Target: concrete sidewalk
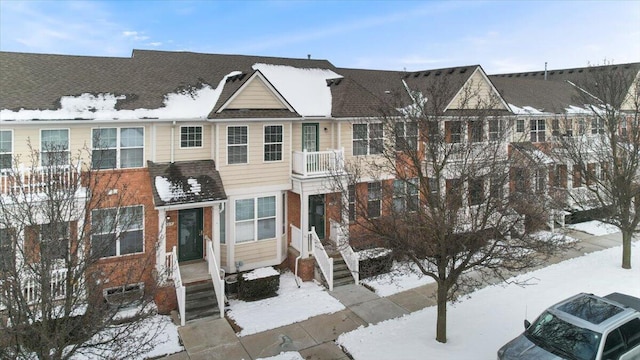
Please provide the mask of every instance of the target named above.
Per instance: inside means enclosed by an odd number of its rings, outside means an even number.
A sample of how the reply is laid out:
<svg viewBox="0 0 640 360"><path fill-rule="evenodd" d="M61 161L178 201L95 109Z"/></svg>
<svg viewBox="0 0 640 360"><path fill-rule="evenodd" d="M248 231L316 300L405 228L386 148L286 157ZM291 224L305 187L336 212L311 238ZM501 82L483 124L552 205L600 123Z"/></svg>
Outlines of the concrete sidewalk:
<svg viewBox="0 0 640 360"><path fill-rule="evenodd" d="M347 309L331 314L319 315L303 321L248 336L238 337L226 319L201 319L178 329L186 351L166 357L173 360L194 359L232 360L237 359L253 360L273 356L286 351L298 351L305 360L349 360L348 356L336 345L335 340L342 334L363 326L402 316L435 304L435 295L436 286L432 283L408 290L386 297L381 297L359 285L350 285L338 287L329 293L343 304ZM571 232L569 235L579 240L577 248L550 260L551 264L593 252L621 245L621 233L599 236L595 236L579 232Z"/></svg>

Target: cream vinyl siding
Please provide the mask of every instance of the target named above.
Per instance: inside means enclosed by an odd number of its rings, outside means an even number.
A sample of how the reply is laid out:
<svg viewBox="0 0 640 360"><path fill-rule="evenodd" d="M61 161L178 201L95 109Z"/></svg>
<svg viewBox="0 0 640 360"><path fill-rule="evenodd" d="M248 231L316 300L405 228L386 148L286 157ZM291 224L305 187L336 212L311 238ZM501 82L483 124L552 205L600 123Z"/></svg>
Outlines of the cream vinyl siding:
<svg viewBox="0 0 640 360"><path fill-rule="evenodd" d="M177 123L174 128L173 148L174 150L174 161L186 161L211 159L212 149L212 142L213 130L211 125L204 123ZM169 123L165 124L160 124L156 125L155 148L155 157L145 159L151 159L155 158L156 162L171 162L171 132L172 124ZM203 135L202 142L202 147L181 148L181 126L202 126ZM148 146L149 150L151 150L151 146Z"/></svg>
<svg viewBox="0 0 640 360"><path fill-rule="evenodd" d="M290 183L290 174L291 148L289 142L289 124L280 122L272 122L268 123L245 123L231 124L230 126L248 126L248 136L247 159L248 163L244 164L227 164L227 132L228 124L223 124L219 125L219 132L218 136L220 153L218 159L218 168L225 187L227 191L249 187L288 184ZM264 162L264 125L282 125L283 131L282 161Z"/></svg>
<svg viewBox="0 0 640 360"><path fill-rule="evenodd" d="M26 166L31 166L31 151L28 144L30 140L33 150L40 150L41 134L41 130L56 129L69 129L69 151L72 162L76 162L78 155L86 167L90 165L92 146L92 137L93 129L102 128L111 128L144 127L144 149L143 168L147 160L151 159L151 134L150 127L134 123L130 124L120 123L111 125L109 124L100 124L84 123L82 124L61 124L57 126L53 124L45 126L31 127L20 126L13 128L14 156L20 156L20 162Z"/></svg>
<svg viewBox="0 0 640 360"><path fill-rule="evenodd" d="M338 149L340 146L335 145L333 139L333 121L317 121L319 122L306 121L305 124L318 124L318 135L319 145L318 147L320 151L324 151L330 149ZM302 123L295 122L292 127L293 134L292 145L294 151L302 151ZM324 130L325 127L327 131Z"/></svg>
<svg viewBox="0 0 640 360"><path fill-rule="evenodd" d="M242 268L247 268L250 264L277 260L277 253L278 239L271 239L269 240L264 240L239 244L235 244L235 255L234 262L242 261L244 263Z"/></svg>
<svg viewBox="0 0 640 360"><path fill-rule="evenodd" d="M225 268L227 268L227 263L228 265L227 258L227 245L225 244L220 244L220 262L219 266Z"/></svg>
<svg viewBox="0 0 640 360"><path fill-rule="evenodd" d="M256 77L249 83L245 87L226 107L226 109L286 109L286 107L262 81L262 80Z"/></svg>
<svg viewBox="0 0 640 360"><path fill-rule="evenodd" d="M486 105L499 100L498 94L494 90L490 83L486 79L479 70L472 75L463 88L457 95L448 107L448 110L455 109L475 109L479 107L479 104ZM501 109L505 109L502 103L496 104ZM495 99L491 99L493 95Z"/></svg>

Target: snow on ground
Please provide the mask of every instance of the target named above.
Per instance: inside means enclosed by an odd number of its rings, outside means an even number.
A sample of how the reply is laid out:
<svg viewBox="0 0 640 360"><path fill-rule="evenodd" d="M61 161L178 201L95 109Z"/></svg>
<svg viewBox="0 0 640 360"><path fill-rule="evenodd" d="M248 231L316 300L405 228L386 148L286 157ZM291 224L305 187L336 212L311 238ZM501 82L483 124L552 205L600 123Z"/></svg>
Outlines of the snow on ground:
<svg viewBox="0 0 640 360"><path fill-rule="evenodd" d="M283 352L278 355L266 358L259 358L255 360L304 360L304 358L297 352Z"/></svg>
<svg viewBox="0 0 640 360"><path fill-rule="evenodd" d="M575 230L580 231L593 235L598 236L611 234L616 233L621 231L618 228L612 225L601 222L601 221L594 220L592 221L584 222L575 224L571 224L566 226L567 228Z"/></svg>
<svg viewBox="0 0 640 360"><path fill-rule="evenodd" d="M374 290L377 295L382 296L388 296L407 290L435 282L431 277L422 274L415 264L402 264L394 261L393 267L391 272L368 278L360 280L361 282ZM400 277L398 273L402 271L402 275Z"/></svg>
<svg viewBox="0 0 640 360"><path fill-rule="evenodd" d="M621 247L616 247L570 260L519 276L518 280L530 280L530 286L504 285L490 286L472 293L469 298L448 307L448 344L442 344L435 341L436 307L430 307L403 317L360 328L340 336L337 340L356 360L395 359L496 359L496 350L523 331L523 319L533 320L547 307L577 293L587 292L602 296L614 292L621 292L640 297L640 258L634 257L636 264L632 270L625 270L620 267ZM640 249L640 243L634 242L632 253L637 254Z"/></svg>
<svg viewBox="0 0 640 360"><path fill-rule="evenodd" d="M395 261L391 272L360 280L361 282L373 290L377 295L385 297L404 291L435 282L431 277L423 275L415 264L401 264ZM558 237L564 237L564 240L570 243L579 241L572 237L560 233L547 231L540 231L531 235L541 240L555 239Z"/></svg>
<svg viewBox="0 0 640 360"><path fill-rule="evenodd" d="M280 276L280 286L278 292L278 296L258 301L248 302L237 300L230 300L229 310L226 314L237 323L243 329L238 336L245 336L301 321L317 315L335 313L345 308L339 301L328 294L323 287L314 282L300 282L300 289L296 284L294 274L287 272Z"/></svg>

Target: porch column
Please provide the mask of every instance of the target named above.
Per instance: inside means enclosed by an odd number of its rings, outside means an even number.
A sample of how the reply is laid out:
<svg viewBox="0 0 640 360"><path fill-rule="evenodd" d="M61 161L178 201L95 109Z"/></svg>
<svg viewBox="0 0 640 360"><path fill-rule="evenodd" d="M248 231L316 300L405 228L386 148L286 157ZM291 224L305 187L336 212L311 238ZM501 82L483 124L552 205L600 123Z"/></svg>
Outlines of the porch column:
<svg viewBox="0 0 640 360"><path fill-rule="evenodd" d="M166 210L158 210L158 241L156 249L156 271L158 276L158 280L163 284L167 279L165 278L166 270L165 266L166 264Z"/></svg>
<svg viewBox="0 0 640 360"><path fill-rule="evenodd" d="M308 239L309 227L309 196L302 191L301 192L300 197L301 201L300 212L300 229L302 234L301 249L301 257L305 258L309 257L309 243Z"/></svg>
<svg viewBox="0 0 640 360"><path fill-rule="evenodd" d="M216 260L216 264L217 263L219 267L221 263L220 248L220 210L224 207L224 203L212 206L213 211L212 212L212 231L213 249Z"/></svg>

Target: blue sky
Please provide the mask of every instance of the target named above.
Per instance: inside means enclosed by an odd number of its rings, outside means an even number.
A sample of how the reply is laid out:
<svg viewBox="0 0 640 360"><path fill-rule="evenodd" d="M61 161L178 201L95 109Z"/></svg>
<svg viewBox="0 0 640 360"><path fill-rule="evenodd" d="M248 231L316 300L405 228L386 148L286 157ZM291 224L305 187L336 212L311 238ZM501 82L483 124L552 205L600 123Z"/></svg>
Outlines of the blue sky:
<svg viewBox="0 0 640 360"><path fill-rule="evenodd" d="M308 53L314 58L329 59L335 66L409 71L461 65L480 64L489 73L541 70L547 61L550 69L585 66L589 64L640 62L640 1L348 1L32 1L0 0L0 51L11 51L81 55L129 57L133 49L148 49L306 58Z"/></svg>

